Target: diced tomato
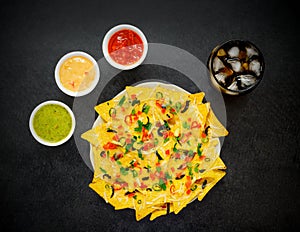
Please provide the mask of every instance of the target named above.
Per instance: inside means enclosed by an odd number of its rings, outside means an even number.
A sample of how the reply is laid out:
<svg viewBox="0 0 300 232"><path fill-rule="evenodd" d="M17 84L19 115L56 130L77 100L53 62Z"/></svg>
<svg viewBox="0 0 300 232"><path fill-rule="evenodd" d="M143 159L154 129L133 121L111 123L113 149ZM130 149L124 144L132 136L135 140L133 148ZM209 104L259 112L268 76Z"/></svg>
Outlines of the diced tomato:
<svg viewBox="0 0 300 232"><path fill-rule="evenodd" d="M112 139L115 141L119 141L119 136L116 134L115 134Z"/></svg>
<svg viewBox="0 0 300 232"><path fill-rule="evenodd" d="M110 142L108 142L108 143L103 146L103 147L105 150L116 149L117 147L117 145Z"/></svg>
<svg viewBox="0 0 300 232"><path fill-rule="evenodd" d="M187 196L188 195L192 192L191 191L189 188L186 192Z"/></svg>
<svg viewBox="0 0 300 232"><path fill-rule="evenodd" d="M174 173L175 172L175 168L173 167L172 166L171 171Z"/></svg>
<svg viewBox="0 0 300 232"><path fill-rule="evenodd" d="M121 126L120 124L118 127L119 130L122 130L123 128L122 124Z"/></svg>
<svg viewBox="0 0 300 232"><path fill-rule="evenodd" d="M136 94L132 94L131 97L132 100L136 99Z"/></svg>
<svg viewBox="0 0 300 232"><path fill-rule="evenodd" d="M148 187L147 185L146 185L142 182L140 186L141 189L144 189Z"/></svg>
<svg viewBox="0 0 300 232"><path fill-rule="evenodd" d="M191 178L190 176L186 176L186 183L185 184L186 188L188 188L189 189L192 183Z"/></svg>
<svg viewBox="0 0 300 232"><path fill-rule="evenodd" d="M116 183L114 183L113 186L114 190L121 190L122 188L120 184Z"/></svg>
<svg viewBox="0 0 300 232"><path fill-rule="evenodd" d="M188 122L191 122L191 118L188 118Z"/></svg>
<svg viewBox="0 0 300 232"><path fill-rule="evenodd" d="M164 114L166 113L166 108L162 108L161 112Z"/></svg>
<svg viewBox="0 0 300 232"><path fill-rule="evenodd" d="M196 121L193 121L191 125L191 129L197 128L201 128L201 124Z"/></svg>
<svg viewBox="0 0 300 232"><path fill-rule="evenodd" d="M152 181L155 180L156 176L154 175L156 174L150 173L150 177Z"/></svg>
<svg viewBox="0 0 300 232"><path fill-rule="evenodd" d="M131 194L130 192L127 196L130 198L132 198L135 194L133 191Z"/></svg>
<svg viewBox="0 0 300 232"><path fill-rule="evenodd" d="M166 155L170 155L170 150L167 150L165 151Z"/></svg>

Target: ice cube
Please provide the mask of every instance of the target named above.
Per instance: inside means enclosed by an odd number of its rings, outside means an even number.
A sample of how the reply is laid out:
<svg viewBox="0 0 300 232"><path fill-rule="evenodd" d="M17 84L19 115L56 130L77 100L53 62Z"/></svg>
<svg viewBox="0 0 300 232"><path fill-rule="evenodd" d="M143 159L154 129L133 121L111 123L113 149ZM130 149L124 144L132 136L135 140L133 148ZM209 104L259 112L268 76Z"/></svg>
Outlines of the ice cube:
<svg viewBox="0 0 300 232"><path fill-rule="evenodd" d="M215 72L216 72L222 68L224 68L225 67L222 61L217 57L215 57L213 61L213 68Z"/></svg>
<svg viewBox="0 0 300 232"><path fill-rule="evenodd" d="M225 84L225 79L229 76L225 73L219 73L215 75L215 76L218 81L219 82Z"/></svg>
<svg viewBox="0 0 300 232"><path fill-rule="evenodd" d="M247 56L250 58L255 55L259 56L257 55L259 55L257 50L253 47L246 47Z"/></svg>
<svg viewBox="0 0 300 232"><path fill-rule="evenodd" d="M239 56L239 48L237 47L233 47L229 49L228 53L231 58L235 58Z"/></svg>
<svg viewBox="0 0 300 232"><path fill-rule="evenodd" d="M261 71L261 66L259 61L257 60L252 60L249 65L249 70L253 71L256 75L257 76L259 76Z"/></svg>
<svg viewBox="0 0 300 232"><path fill-rule="evenodd" d="M231 82L233 83L229 86L228 87L229 90L234 90L235 91L239 90L237 85L237 81L233 81L235 82Z"/></svg>
<svg viewBox="0 0 300 232"><path fill-rule="evenodd" d="M241 75L237 76L237 79L239 79L241 83L241 86L244 88L252 85L255 84L256 80L256 77L252 76L254 75L247 74L245 75Z"/></svg>
<svg viewBox="0 0 300 232"><path fill-rule="evenodd" d="M233 59L228 59L227 61L231 66L233 71L236 72L240 72L242 67L241 62L239 60Z"/></svg>

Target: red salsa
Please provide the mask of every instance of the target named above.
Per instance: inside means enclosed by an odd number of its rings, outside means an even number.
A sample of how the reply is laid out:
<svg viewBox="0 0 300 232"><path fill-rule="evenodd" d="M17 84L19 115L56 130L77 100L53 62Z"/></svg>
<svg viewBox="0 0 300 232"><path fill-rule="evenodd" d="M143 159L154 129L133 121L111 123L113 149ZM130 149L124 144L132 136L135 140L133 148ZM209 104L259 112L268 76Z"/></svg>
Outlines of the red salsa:
<svg viewBox="0 0 300 232"><path fill-rule="evenodd" d="M127 29L123 30L121 30L112 35L108 43L108 51L112 59L116 62L122 65L131 65L137 62L142 56L144 49L143 41L142 40L140 36L135 32L131 30Z"/></svg>

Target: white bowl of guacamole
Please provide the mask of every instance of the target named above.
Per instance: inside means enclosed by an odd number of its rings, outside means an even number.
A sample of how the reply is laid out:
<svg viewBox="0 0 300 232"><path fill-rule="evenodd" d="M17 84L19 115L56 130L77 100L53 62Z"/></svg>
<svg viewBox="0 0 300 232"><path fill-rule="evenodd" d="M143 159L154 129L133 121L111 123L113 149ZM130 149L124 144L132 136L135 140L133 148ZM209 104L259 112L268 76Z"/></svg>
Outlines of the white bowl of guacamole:
<svg viewBox="0 0 300 232"><path fill-rule="evenodd" d="M30 118L29 123L30 130L34 138L40 143L44 145L51 146L57 146L62 144L69 140L73 134L75 129L75 118L73 113L71 109L65 104L61 102L52 100L41 103L32 111Z"/></svg>

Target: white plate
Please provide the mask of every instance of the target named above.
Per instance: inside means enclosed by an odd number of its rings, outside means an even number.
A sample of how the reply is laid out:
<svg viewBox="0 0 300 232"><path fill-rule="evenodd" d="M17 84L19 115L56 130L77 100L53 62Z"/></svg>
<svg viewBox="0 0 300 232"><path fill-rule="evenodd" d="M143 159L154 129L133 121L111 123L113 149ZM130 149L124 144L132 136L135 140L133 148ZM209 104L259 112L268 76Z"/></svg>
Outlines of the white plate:
<svg viewBox="0 0 300 232"><path fill-rule="evenodd" d="M158 85L168 89L186 93L189 94L190 94L189 92L178 86L173 84L168 84L161 82L152 81L150 82L144 82L136 85L134 86L141 87L155 88ZM93 125L93 128L97 126L102 123L103 123L103 121L100 116L98 116ZM94 170L94 159L92 150L92 146L90 144L90 160L93 168ZM216 148L218 154L220 154L220 148L221 150L220 143L221 142L219 142ZM116 97L125 93L126 90L124 90L117 94Z"/></svg>

